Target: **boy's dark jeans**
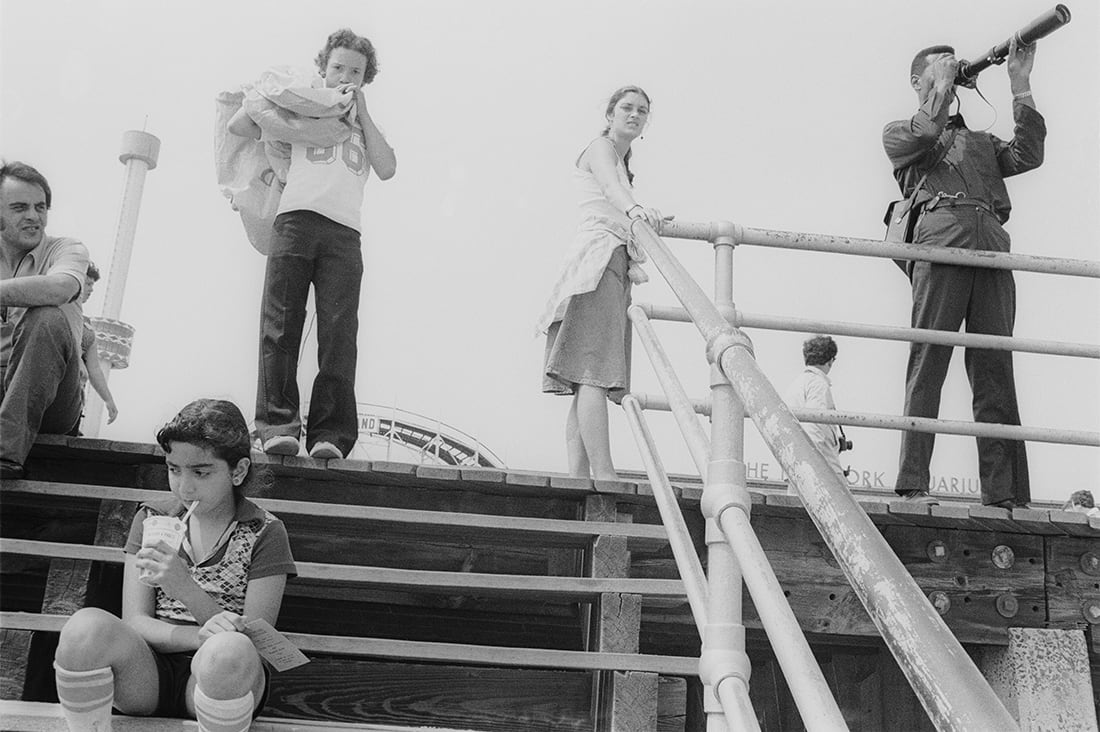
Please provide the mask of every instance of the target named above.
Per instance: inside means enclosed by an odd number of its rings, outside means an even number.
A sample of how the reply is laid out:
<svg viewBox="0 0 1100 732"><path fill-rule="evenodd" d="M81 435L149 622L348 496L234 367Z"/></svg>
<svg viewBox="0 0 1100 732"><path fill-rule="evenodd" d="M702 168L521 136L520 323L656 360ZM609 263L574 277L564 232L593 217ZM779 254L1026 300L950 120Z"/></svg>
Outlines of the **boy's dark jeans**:
<svg viewBox="0 0 1100 732"><path fill-rule="evenodd" d="M312 211L292 211L277 216L267 265L261 310L259 363L255 427L262 442L279 435L301 436L300 398L297 380L298 356L305 322L307 295L312 283L315 295L319 372L313 385L307 422L307 450L320 441L331 442L347 456L357 438L357 412L354 390L357 356L358 310L363 267L359 233Z"/></svg>

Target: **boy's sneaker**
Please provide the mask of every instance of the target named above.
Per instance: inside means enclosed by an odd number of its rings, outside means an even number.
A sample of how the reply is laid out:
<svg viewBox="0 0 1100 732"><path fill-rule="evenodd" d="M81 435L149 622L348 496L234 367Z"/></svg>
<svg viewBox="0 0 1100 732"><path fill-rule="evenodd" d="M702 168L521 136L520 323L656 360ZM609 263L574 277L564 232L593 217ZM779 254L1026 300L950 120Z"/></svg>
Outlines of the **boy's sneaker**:
<svg viewBox="0 0 1100 732"><path fill-rule="evenodd" d="M269 439L263 443L263 452L274 455L287 456L296 456L299 452L300 448L300 444L298 439L292 436L286 435L279 435Z"/></svg>
<svg viewBox="0 0 1100 732"><path fill-rule="evenodd" d="M938 500L930 495L929 491L911 490L900 494L903 501L909 503L917 503L931 505L938 505Z"/></svg>
<svg viewBox="0 0 1100 732"><path fill-rule="evenodd" d="M339 459L343 458L342 452L332 443L325 441L319 441L310 449L309 453L310 457L318 460Z"/></svg>

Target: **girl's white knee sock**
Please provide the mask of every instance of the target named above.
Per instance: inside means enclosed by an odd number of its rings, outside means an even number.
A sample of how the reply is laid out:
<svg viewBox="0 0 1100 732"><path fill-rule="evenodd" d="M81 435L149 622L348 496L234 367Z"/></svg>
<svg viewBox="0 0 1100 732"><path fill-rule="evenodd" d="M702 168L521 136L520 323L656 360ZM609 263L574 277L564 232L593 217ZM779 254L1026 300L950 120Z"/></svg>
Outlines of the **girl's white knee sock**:
<svg viewBox="0 0 1100 732"><path fill-rule="evenodd" d="M58 695L66 721L71 732L111 732L111 718L114 690L114 678L112 668L106 667L82 671L71 671L63 668L54 661L55 676Z"/></svg>
<svg viewBox="0 0 1100 732"><path fill-rule="evenodd" d="M243 696L232 699L223 700L213 699L208 696L196 685L194 692L194 704L200 732L246 732L250 726L255 703L253 694L250 690Z"/></svg>

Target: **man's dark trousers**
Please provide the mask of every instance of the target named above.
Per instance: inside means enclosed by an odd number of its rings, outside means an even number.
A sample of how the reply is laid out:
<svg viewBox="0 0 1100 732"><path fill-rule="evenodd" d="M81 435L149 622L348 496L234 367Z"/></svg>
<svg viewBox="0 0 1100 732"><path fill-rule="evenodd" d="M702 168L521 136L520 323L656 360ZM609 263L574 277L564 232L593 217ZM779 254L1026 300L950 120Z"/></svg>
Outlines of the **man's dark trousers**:
<svg viewBox="0 0 1100 732"><path fill-rule="evenodd" d="M67 434L75 427L81 415L82 397L80 386L80 354L68 321L61 309L55 306L29 307L14 328L8 364L3 374L0 408L0 459L7 466L22 466L38 433Z"/></svg>
<svg viewBox="0 0 1100 732"><path fill-rule="evenodd" d="M967 333L1011 336L1015 314L1015 286L1011 271L915 262L912 276L913 303L912 327L956 332L965 320ZM973 395L974 421L1018 425L1020 420L1015 390L1011 351L966 348L965 365ZM982 501L986 505L1009 499L1020 503L1030 501L1029 479L1024 442L980 436L977 440ZM953 347L918 343L912 343L906 378L905 415L937 418L941 392ZM903 432L896 492L929 490L929 467L935 436L929 433Z"/></svg>

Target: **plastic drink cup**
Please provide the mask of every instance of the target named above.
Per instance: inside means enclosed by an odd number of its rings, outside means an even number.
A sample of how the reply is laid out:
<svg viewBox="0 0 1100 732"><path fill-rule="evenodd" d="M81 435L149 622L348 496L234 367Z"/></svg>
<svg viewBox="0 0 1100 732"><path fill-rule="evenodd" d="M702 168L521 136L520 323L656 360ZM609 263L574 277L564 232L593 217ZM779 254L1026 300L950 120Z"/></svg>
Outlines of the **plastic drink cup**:
<svg viewBox="0 0 1100 732"><path fill-rule="evenodd" d="M180 518L160 515L152 515L143 520L143 530L142 547L156 547L162 540L174 549L178 550L182 543L186 525ZM138 578L143 580L149 577L151 573L143 568Z"/></svg>

